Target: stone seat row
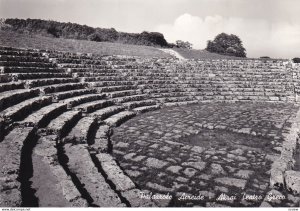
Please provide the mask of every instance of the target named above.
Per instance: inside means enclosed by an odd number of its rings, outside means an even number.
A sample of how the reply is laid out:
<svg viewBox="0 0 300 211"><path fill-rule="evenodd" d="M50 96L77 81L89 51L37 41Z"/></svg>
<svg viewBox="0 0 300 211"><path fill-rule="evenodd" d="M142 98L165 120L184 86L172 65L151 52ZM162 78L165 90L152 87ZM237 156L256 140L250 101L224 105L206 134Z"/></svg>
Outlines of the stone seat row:
<svg viewBox="0 0 300 211"><path fill-rule="evenodd" d="M56 57L51 55L49 60L56 61L56 63L60 63L65 65L70 64L74 64L93 65L127 65L129 61L130 63L135 62L135 59L127 60L121 60L117 59L113 60L105 59L104 57L100 58L84 57L78 56L80 57L74 57L76 56L70 57Z"/></svg>
<svg viewBox="0 0 300 211"><path fill-rule="evenodd" d="M119 75L119 73L115 72L111 71L113 72L108 71L94 72L87 72L83 71L85 72L74 72L73 71L72 76L76 78L77 77L82 79L82 81L89 81L93 80L90 78L100 77L109 76L113 76L118 77Z"/></svg>
<svg viewBox="0 0 300 211"><path fill-rule="evenodd" d="M32 119L29 115L36 112L41 114L36 118L39 118L39 122L43 121L43 114L45 115L43 107L45 107L49 110L46 110L47 118L48 113L52 114L58 110L62 111L61 103L60 104L50 105L53 101L52 96L40 96L36 97L30 98L15 104L11 106L0 112L0 116L4 119L6 124L5 126L9 129L12 123L14 123L17 121L23 121L22 124L29 125L34 125L34 122L29 123L28 120ZM70 98L62 101L65 106L65 108L69 108L73 106L79 105L81 103L85 103L92 100L96 100L103 99L104 95L98 94L88 94L81 97L73 96ZM87 105L86 107L90 109ZM85 106L82 107L85 108Z"/></svg>
<svg viewBox="0 0 300 211"><path fill-rule="evenodd" d="M102 141L106 139L101 133L101 131L95 135L94 143L89 147L86 142L79 144L83 139L90 137L91 130L96 126L95 117L84 117L80 119L80 111L75 110L64 113L54 120L47 126L47 130L52 131L59 135L61 138L65 136L63 143L64 154L67 156L69 161L67 167L84 186L88 191L92 199L89 203L99 206L124 206L115 191L108 184L99 170L97 170L97 162L95 163L90 156L89 148L92 148L94 152L100 150L107 150L106 144ZM101 166L104 170L110 181L114 183L118 192L121 192L121 197L125 197L128 201L132 202L132 205L136 204L136 206L141 205L134 201L138 199L138 190L134 190L135 186L129 178L125 176L123 172L114 160L109 154L101 154L97 160L101 163ZM112 112L110 117L106 119L106 123L110 125L116 125L129 118L135 115L133 112L125 111L123 113L121 110L117 109L114 111L121 111L117 113L110 111ZM80 199L81 205L86 205L86 202ZM96 179L98 188L95 189L95 177ZM78 151L82 156L78 159ZM71 126L76 122L77 122L75 127ZM81 197L76 197L77 201ZM38 150L43 148L37 147Z"/></svg>
<svg viewBox="0 0 300 211"><path fill-rule="evenodd" d="M53 78L71 78L72 76L72 74L68 73L61 73L44 72L40 73L16 73L6 74L9 76L13 78L15 79L13 80L26 80L35 79L39 79L48 78L46 79Z"/></svg>
<svg viewBox="0 0 300 211"><path fill-rule="evenodd" d="M36 110L32 108L37 104L40 106L41 99L43 99L48 103L51 101L56 101L64 99L71 97L75 97L79 95L85 94L85 99L89 97L88 94L94 93L97 91L94 89L85 89L87 84L81 84L77 83L73 84L67 83L68 84L40 87L37 89L31 89L17 90L14 92L4 93L4 94L1 100L2 104L2 109L6 108L10 111L5 110L3 116L10 117L18 116L19 113L23 115L27 113L21 111L25 111ZM91 103L85 108L81 108L85 111L99 108L96 106L103 105L98 103ZM132 103L127 105L130 109L139 105L150 105L148 100L145 104L141 102L134 102L136 105L132 105ZM48 94L53 93L52 96L54 99L50 100L50 98L46 96L44 97L37 97L41 93ZM114 95L114 92L112 95L108 95L112 98L115 97L119 97L126 96L127 93L120 95ZM14 101L10 101L14 96L18 96L18 100ZM73 100L67 100L69 105L71 103L75 104ZM122 90L121 93L125 91L119 87L117 90ZM138 94L136 91L130 94ZM18 104L21 100L24 101ZM152 105L154 104L151 100ZM108 89L104 91L109 91ZM142 98L137 98L140 100ZM121 99L117 99L117 101Z"/></svg>
<svg viewBox="0 0 300 211"><path fill-rule="evenodd" d="M47 79L42 78L40 79L30 79L25 81L25 88L29 88L45 86L50 85L59 84L76 83L80 81L76 78L45 78Z"/></svg>
<svg viewBox="0 0 300 211"><path fill-rule="evenodd" d="M61 144L68 159L67 167L86 189L90 197L90 203L100 206L125 206L120 199L120 197L125 198L134 206L137 202L133 203L133 198L138 199L138 190L135 190L135 185L123 172L111 156L106 153L108 150L108 140L106 134L109 128L105 125L99 125L95 116L84 117L76 121L76 124L67 132L65 134L60 131L67 127L64 125L68 124L73 125L70 120L79 113L70 111L68 115L64 114L47 126L51 130L55 130L60 136ZM110 123L115 124L128 118L132 117L134 113L122 111L118 113L112 113L111 117L107 118L107 122ZM114 189L108 185L107 180L108 180L114 184ZM103 170L107 177L106 181L103 177L102 172ZM78 159L78 152L82 155L80 159ZM95 188L95 184L98 188Z"/></svg>
<svg viewBox="0 0 300 211"><path fill-rule="evenodd" d="M30 62L44 63L43 62L49 63L49 60L47 58L40 56L42 57L32 57L24 55L17 56L13 55L1 55L0 53L0 61L5 62L23 62L21 63Z"/></svg>
<svg viewBox="0 0 300 211"><path fill-rule="evenodd" d="M32 51L18 50L4 50L0 49L0 55L15 56L25 56L36 57L40 57L43 55L39 52Z"/></svg>
<svg viewBox="0 0 300 211"><path fill-rule="evenodd" d="M43 61L36 62L36 61L33 62L29 61L31 62L15 61L9 61L5 60L7 61L0 61L0 66L15 67L34 67L51 68L56 67L56 65L52 63Z"/></svg>
<svg viewBox="0 0 300 211"><path fill-rule="evenodd" d="M17 89L21 89L25 88L25 82L7 82L3 83L0 83L0 92L3 92Z"/></svg>
<svg viewBox="0 0 300 211"><path fill-rule="evenodd" d="M8 67L6 66L1 68L1 73L65 73L65 70L61 69L54 68L50 68L34 67Z"/></svg>
<svg viewBox="0 0 300 211"><path fill-rule="evenodd" d="M65 67L63 68L67 68L68 73L69 72L76 73L95 73L93 74L102 73L116 73L116 70L111 68L112 67L108 68L104 68L100 69L101 68L90 68L85 67L71 68Z"/></svg>

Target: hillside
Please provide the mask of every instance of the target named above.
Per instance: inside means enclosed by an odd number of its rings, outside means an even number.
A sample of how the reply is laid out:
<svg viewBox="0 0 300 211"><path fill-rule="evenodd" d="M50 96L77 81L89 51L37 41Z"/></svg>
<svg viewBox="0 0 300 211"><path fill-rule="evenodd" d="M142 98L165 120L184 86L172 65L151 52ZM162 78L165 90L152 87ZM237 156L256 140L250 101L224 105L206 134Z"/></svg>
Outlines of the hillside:
<svg viewBox="0 0 300 211"><path fill-rule="evenodd" d="M0 31L0 45L14 47L19 48L40 49L62 51L66 52L70 52L91 53L99 55L123 55L145 57L151 58L152 57L170 57L170 55L165 53L157 48L149 46L131 45L118 43L100 42L96 42L83 40L79 40L58 38L54 38L37 35L20 34L20 33L8 31Z"/></svg>
<svg viewBox="0 0 300 211"><path fill-rule="evenodd" d="M6 30L29 34L39 35L56 38L74 39L81 40L86 40L98 42L108 42L128 44L141 45L151 46L168 47L170 46L165 39L163 34L156 32L152 32L132 33L120 32L112 28L109 29L96 27L96 28L85 25L82 25L74 23L67 23L54 21L50 20L32 19L15 19L5 19L2 21L5 26L2 30Z"/></svg>
<svg viewBox="0 0 300 211"><path fill-rule="evenodd" d="M209 59L246 59L244 58L237 57L231 56L227 56L219 54L209 52L205 50L199 50L189 49L177 48L173 48L173 50L177 52L183 57L187 59L198 59L202 60Z"/></svg>

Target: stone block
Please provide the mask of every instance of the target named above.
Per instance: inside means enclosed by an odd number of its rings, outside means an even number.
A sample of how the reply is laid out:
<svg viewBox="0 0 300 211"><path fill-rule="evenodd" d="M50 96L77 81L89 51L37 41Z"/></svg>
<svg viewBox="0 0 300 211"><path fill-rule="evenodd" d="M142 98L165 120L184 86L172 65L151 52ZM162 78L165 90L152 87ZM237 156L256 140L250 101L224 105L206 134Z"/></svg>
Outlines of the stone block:
<svg viewBox="0 0 300 211"><path fill-rule="evenodd" d="M300 193L300 171L296 171L290 170L285 172L285 181L287 189L294 193L294 194L299 195Z"/></svg>

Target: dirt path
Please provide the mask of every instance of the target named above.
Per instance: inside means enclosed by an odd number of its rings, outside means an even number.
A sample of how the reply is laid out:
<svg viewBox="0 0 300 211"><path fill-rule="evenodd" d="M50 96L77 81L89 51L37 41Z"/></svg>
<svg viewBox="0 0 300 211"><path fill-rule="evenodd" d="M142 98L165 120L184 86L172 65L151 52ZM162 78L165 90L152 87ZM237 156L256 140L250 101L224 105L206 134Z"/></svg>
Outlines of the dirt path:
<svg viewBox="0 0 300 211"><path fill-rule="evenodd" d="M160 49L160 50L173 56L174 56L180 60L188 60L182 56L177 52L171 49Z"/></svg>

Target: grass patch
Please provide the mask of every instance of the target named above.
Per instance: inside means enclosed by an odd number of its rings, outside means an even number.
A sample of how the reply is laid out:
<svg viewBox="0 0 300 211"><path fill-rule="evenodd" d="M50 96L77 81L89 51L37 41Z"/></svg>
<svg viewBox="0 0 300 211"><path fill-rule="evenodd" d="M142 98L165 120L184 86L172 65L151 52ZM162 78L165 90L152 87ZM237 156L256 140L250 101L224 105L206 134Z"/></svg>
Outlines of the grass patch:
<svg viewBox="0 0 300 211"><path fill-rule="evenodd" d="M236 57L232 56L227 56L214 53L209 52L205 50L201 50L187 49L177 48L173 48L173 50L174 50L184 57L184 58L189 59L198 59L202 60L209 59L245 59L245 58Z"/></svg>
<svg viewBox="0 0 300 211"><path fill-rule="evenodd" d="M101 42L97 42L82 40L77 40L57 38L46 37L37 35L21 34L16 32L4 31L0 31L0 45L14 47L18 48L35 49L51 50L67 52L82 53L90 53L98 55L119 55L136 56L149 58L156 57L161 58L170 57L170 55L154 47L137 45L133 45L117 43Z"/></svg>

